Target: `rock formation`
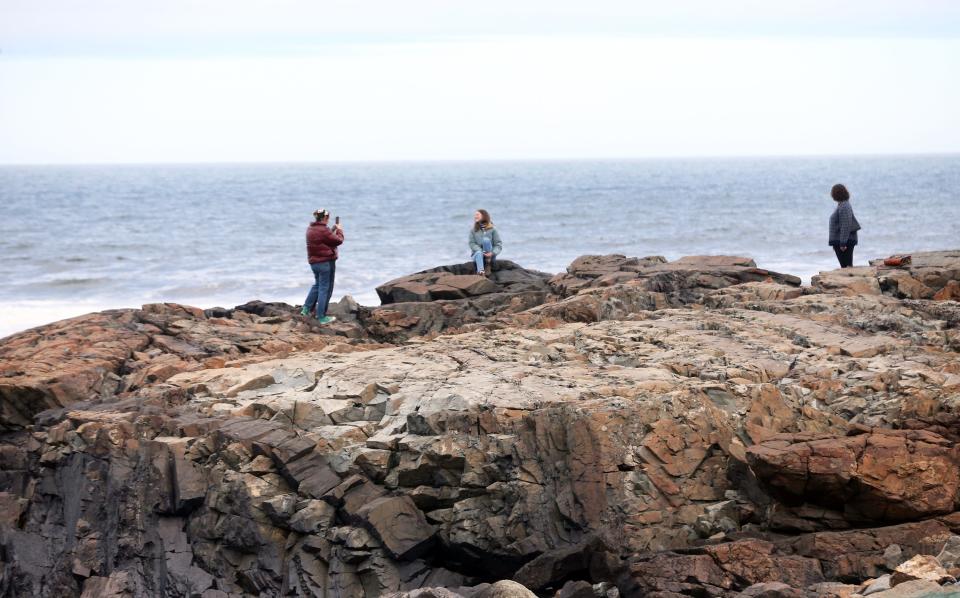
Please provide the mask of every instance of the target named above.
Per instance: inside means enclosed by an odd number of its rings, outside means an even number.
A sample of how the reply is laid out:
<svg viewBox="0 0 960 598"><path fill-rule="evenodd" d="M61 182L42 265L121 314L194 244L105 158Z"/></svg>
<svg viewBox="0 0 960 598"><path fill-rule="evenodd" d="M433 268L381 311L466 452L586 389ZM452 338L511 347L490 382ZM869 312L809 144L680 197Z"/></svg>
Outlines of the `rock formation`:
<svg viewBox="0 0 960 598"><path fill-rule="evenodd" d="M499 261L490 278L473 277L468 263L421 272L380 286L381 307L368 308L346 299L331 308L340 321L322 328L290 306L255 302L227 310L163 304L92 314L19 333L0 341L0 596L200 596L589 597L950 595L960 564L960 406L960 251L917 254L907 268L865 267L822 273L806 288L793 276L763 270L748 258L583 256L555 277Z"/></svg>
<svg viewBox="0 0 960 598"><path fill-rule="evenodd" d="M407 276L385 283L377 288L382 307L370 310L362 309L359 317L370 334L377 338L393 342L401 342L413 336L455 330L468 324L484 322L497 314L517 313L546 302L551 291L548 274L524 269L511 261L499 260L494 262L489 278L476 276L473 263L444 266Z"/></svg>

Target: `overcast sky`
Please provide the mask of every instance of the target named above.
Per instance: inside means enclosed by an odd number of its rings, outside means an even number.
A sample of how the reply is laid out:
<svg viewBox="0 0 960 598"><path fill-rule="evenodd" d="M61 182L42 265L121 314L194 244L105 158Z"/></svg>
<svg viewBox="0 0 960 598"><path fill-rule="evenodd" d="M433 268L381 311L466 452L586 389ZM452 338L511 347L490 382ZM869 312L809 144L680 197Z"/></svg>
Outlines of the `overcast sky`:
<svg viewBox="0 0 960 598"><path fill-rule="evenodd" d="M959 152L960 141L960 2L949 0L640 2L636 1L489 0L468 3L449 0L362 1L0 0L0 163L191 162L353 160L567 158Z"/></svg>

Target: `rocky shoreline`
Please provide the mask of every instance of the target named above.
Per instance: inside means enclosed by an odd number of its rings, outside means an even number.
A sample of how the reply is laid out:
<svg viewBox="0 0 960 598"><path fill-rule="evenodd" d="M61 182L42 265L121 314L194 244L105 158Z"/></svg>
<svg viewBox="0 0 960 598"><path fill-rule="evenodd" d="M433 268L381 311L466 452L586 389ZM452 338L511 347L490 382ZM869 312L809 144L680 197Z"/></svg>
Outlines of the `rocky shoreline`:
<svg viewBox="0 0 960 598"><path fill-rule="evenodd" d="M383 305L365 308L346 298L331 309L339 322L322 328L287 305L253 302L231 309L205 310L167 303L98 313L39 327L0 341L0 596L168 596L495 597L855 597L960 596L960 335L960 250L914 254L911 266L888 269L881 264L822 273L804 288L796 277L764 270L748 258L583 256L554 276L501 261L490 278L473 277L467 264L441 267L386 283L377 289Z"/></svg>

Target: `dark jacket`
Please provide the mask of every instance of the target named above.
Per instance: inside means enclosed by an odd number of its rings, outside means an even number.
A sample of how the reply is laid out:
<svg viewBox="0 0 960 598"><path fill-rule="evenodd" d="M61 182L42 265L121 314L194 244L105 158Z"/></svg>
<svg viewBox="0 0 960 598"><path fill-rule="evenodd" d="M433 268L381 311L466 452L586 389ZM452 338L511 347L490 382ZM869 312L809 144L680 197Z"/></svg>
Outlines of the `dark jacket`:
<svg viewBox="0 0 960 598"><path fill-rule="evenodd" d="M334 231L319 222L313 222L308 227L306 233L306 241L308 260L310 264L332 261L338 259L338 252L337 247L342 244L344 239L342 231Z"/></svg>
<svg viewBox="0 0 960 598"><path fill-rule="evenodd" d="M858 241L857 231L861 228L853 213L853 211L849 201L842 201L837 203L837 206L830 218L829 225L829 245L834 246L855 246Z"/></svg>

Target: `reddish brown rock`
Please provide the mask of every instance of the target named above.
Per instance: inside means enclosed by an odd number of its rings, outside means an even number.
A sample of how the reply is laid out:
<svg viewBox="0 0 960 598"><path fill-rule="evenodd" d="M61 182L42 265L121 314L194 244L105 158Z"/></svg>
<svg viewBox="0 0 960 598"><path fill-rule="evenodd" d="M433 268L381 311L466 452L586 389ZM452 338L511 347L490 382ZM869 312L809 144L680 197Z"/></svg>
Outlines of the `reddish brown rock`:
<svg viewBox="0 0 960 598"><path fill-rule="evenodd" d="M658 256L652 256L641 258L632 257L616 254L610 255L590 255L580 256L567 267L566 273L557 275L550 279L550 284L556 293L562 296L572 295L585 288L610 286L616 283L620 283L636 278L636 273L646 268L668 262L665 258Z"/></svg>
<svg viewBox="0 0 960 598"><path fill-rule="evenodd" d="M625 590L627 595L651 595L657 592L671 592L677 595L697 595L718 596L734 588L734 581L730 574L723 571L709 555L675 555L665 554L630 564L627 575L630 582L621 582L620 587Z"/></svg>
<svg viewBox="0 0 960 598"><path fill-rule="evenodd" d="M850 517L877 520L896 521L952 512L960 480L960 459L950 443L938 435L924 431L858 430L855 435L842 437L828 435L780 434L747 450L749 464L760 480L789 499L806 501L845 511Z"/></svg>
<svg viewBox="0 0 960 598"><path fill-rule="evenodd" d="M565 274L555 276L549 282L559 296L568 296L593 288L611 287L631 282L647 291L666 295L673 304L690 303L697 299L706 291L751 282L772 282L796 286L800 284L800 278L757 268L753 259L733 256L688 256L669 263L663 257L629 258L619 255L603 256L583 256L572 263Z"/></svg>
<svg viewBox="0 0 960 598"><path fill-rule="evenodd" d="M776 541L780 552L818 559L826 579L857 583L867 579L878 577L887 572L885 550L894 543L900 546L904 556L911 557L920 554L938 554L951 534L951 528L944 521L927 520L920 522L899 524L885 527L834 532L819 532Z"/></svg>
<svg viewBox="0 0 960 598"><path fill-rule="evenodd" d="M36 414L44 410L65 407L80 401L102 400L113 395L125 395L164 381L179 372L204 368L207 360L214 357L269 356L297 350L320 349L331 343L331 337L318 335L312 322L297 316L288 305L289 312L262 304L248 304L234 310L224 310L223 317L209 317L200 309L174 304L148 304L141 309L115 310L90 314L25 331L6 338L0 346L0 429L29 425ZM268 314L260 316L243 309Z"/></svg>
<svg viewBox="0 0 960 598"><path fill-rule="evenodd" d="M739 598L806 598L806 592L800 589L794 588L782 582L763 582L752 585L736 595ZM822 596L817 598L823 598Z"/></svg>
<svg viewBox="0 0 960 598"><path fill-rule="evenodd" d="M527 325L538 324L554 319L570 322L591 322L622 319L636 313L698 304L707 300L708 295L719 289L741 284L763 282L776 283L793 287L800 286L799 278L757 268L752 259L732 256L691 256L667 263L662 257L630 258L620 255L580 257L570 266L567 273L555 276L549 283L560 300L532 309L516 318L517 322Z"/></svg>
<svg viewBox="0 0 960 598"><path fill-rule="evenodd" d="M870 267L861 267L823 272L812 278L812 287L821 292L843 294L852 296L868 294L883 294L903 299L931 299L938 295L942 298L949 298L953 292L954 285L960 276L960 251L939 251L913 253L911 265L896 267L885 267L882 259L870 260Z"/></svg>
<svg viewBox="0 0 960 598"><path fill-rule="evenodd" d="M744 540L705 547L705 552L711 556L724 571L749 584L765 582L781 582L792 587L803 587L824 581L820 563L817 559L802 556L776 554L776 546L771 542L756 540Z"/></svg>
<svg viewBox="0 0 960 598"><path fill-rule="evenodd" d="M432 334L486 321L498 314L517 313L543 303L550 293L547 274L523 268L508 260L498 260L488 278L477 276L472 262L439 267L407 276L385 283L376 289L383 307L360 310L360 319L367 331L376 338L391 342L401 342L412 337Z"/></svg>
<svg viewBox="0 0 960 598"><path fill-rule="evenodd" d="M400 303L463 299L493 293L511 294L547 291L546 281L549 275L531 270L527 270L508 260L497 260L489 277L476 276L473 262L439 267L410 275L384 283L376 289L382 305Z"/></svg>
<svg viewBox="0 0 960 598"><path fill-rule="evenodd" d="M947 284L933 295L933 299L939 301L945 301L949 300L956 301L960 301L960 282L951 279Z"/></svg>
<svg viewBox="0 0 960 598"><path fill-rule="evenodd" d="M58 354L71 326L15 342L17 356L40 355L37 366L0 348L4 381L32 379L40 393L67 388L53 370L105 366L106 377L77 377L79 392L69 408L47 409L6 427L0 445L0 594L64 598L107 593L231 596L326 595L472 596L509 577L522 578L544 595L701 596L841 596L918 554L952 554L946 541L960 530L960 513L927 518L947 506L960 419L954 395L960 387L960 315L949 301L899 298L950 288L951 259L925 271L872 279L883 294L847 295L827 289L800 289L741 258L694 258L672 262L606 256L578 260L554 291L482 292L487 283L466 273L441 269L450 293L477 293L463 299L404 301L372 310L345 301L337 305L338 326L320 327L283 305L254 302L233 310L199 310L166 304L116 312L105 320L78 321L90 332L103 332L92 355ZM748 465L748 447L758 442L783 462L783 470L758 477ZM490 284L523 287L523 270L498 268ZM842 512L812 502L838 492L854 506ZM129 332L146 344L115 351L109 340ZM395 286L423 300L422 282ZM376 345L368 337L398 341L399 346ZM928 519L887 526L902 516Z"/></svg>
<svg viewBox="0 0 960 598"><path fill-rule="evenodd" d="M119 378L116 374L133 353L145 349L150 343L149 333L137 329L132 311L93 314L55 323L8 337L0 346L0 361L3 365L0 377L0 425L5 428L25 426L32 422L33 416L46 409L62 407L76 402L97 398L102 394L117 391Z"/></svg>
<svg viewBox="0 0 960 598"><path fill-rule="evenodd" d="M858 586L851 584L845 584L838 582L822 582L824 583L815 584L807 588L808 592L805 598L850 598L857 593Z"/></svg>

